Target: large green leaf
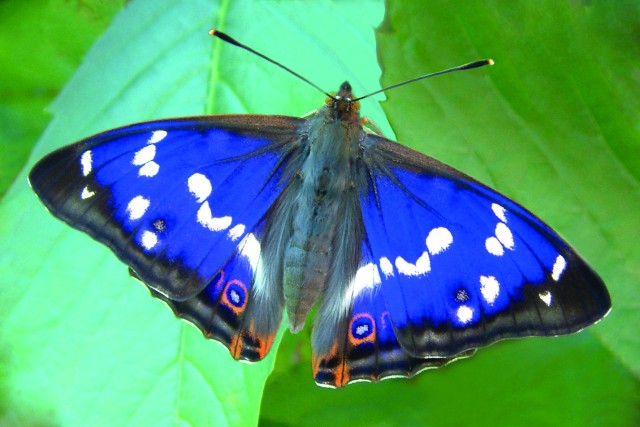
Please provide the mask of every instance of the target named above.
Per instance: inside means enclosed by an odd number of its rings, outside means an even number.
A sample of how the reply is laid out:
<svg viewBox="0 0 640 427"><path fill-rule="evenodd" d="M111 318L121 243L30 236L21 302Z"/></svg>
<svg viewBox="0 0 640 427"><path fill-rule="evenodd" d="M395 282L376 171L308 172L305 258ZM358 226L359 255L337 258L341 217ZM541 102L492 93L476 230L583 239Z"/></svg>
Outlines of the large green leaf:
<svg viewBox="0 0 640 427"><path fill-rule="evenodd" d="M476 356L408 381L392 380L376 385L353 385L337 393L311 387L305 379L311 376L307 346L292 340L283 341L274 373L267 384L262 414L266 425L317 425L330 415L332 426L382 425L564 425L634 426L640 424L640 403L637 377L640 373L640 340L636 331L640 322L640 247L637 242L640 225L640 130L638 65L640 16L638 2L492 1L488 2L414 1L388 1L386 19L378 32L378 49L386 85L482 58L494 58L496 66L440 77L388 92L384 106L399 141L457 167L524 204L561 232L592 264L607 282L613 298L613 311L601 323L577 335L554 339L535 339L504 342L479 351Z"/></svg>
<svg viewBox="0 0 640 427"><path fill-rule="evenodd" d="M637 333L640 317L637 303L640 299L640 248L635 231L640 230L640 100L640 81L633 76L639 72L640 41L630 35L631 27L640 25L640 5L636 2L594 2L586 4L548 0L515 4L506 2L451 4L447 2L433 2L427 7L408 2L399 2L392 7L379 35L380 51L384 52L385 82L390 83L416 74L428 67L435 69L478 57L494 57L495 67L425 82L410 89L388 92L387 114L400 140L469 173L526 205L566 237L605 279L613 297L613 312L599 325L590 329L636 376L640 376L640 339ZM450 38L446 50L435 41Z"/></svg>
<svg viewBox="0 0 640 427"><path fill-rule="evenodd" d="M0 396L0 423L11 425L249 425L256 424L265 379L272 368L275 351L264 362L252 365L234 362L225 348L203 338L194 327L174 318L169 309L150 297L144 287L129 278L125 267L106 249L49 216L26 185L26 171L21 174L0 205L0 276L3 282L0 291ZM213 40L206 34L209 28L218 27L285 63L332 91L347 77L359 91L377 89L381 71L375 65L374 28L382 19L382 3L354 2L344 5L323 2L311 5L304 2L238 2L139 0L130 3L93 48L51 108L54 117L34 151L30 164L48 151L95 132L132 122L163 117L212 113L265 113L301 115L322 105L325 96L269 64L234 47ZM372 101L371 108L382 119L381 108Z"/></svg>
<svg viewBox="0 0 640 427"><path fill-rule="evenodd" d="M500 343L480 351L470 359L455 363L443 369L428 371L411 380L389 380L376 384L356 384L337 391L319 388L312 383L309 361L303 360L284 372L274 373L266 386L261 417L263 426L318 426L330 418L332 427L345 426L556 426L636 426L638 421L638 387L623 366L612 359L610 353L586 333L563 339L531 339ZM284 354L280 350L278 364Z"/></svg>

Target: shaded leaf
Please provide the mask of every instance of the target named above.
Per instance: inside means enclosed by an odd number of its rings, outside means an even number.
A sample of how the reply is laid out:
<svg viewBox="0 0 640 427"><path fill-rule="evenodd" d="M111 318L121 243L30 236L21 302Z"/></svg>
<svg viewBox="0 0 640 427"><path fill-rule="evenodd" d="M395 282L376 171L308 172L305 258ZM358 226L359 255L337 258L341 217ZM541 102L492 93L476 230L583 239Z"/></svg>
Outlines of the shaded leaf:
<svg viewBox="0 0 640 427"><path fill-rule="evenodd" d="M262 363L248 365L235 362L223 347L205 339L195 328L174 318L169 309L149 296L145 288L128 277L125 269L108 250L49 216L28 188L22 174L0 205L0 243L11 250L0 255L0 274L4 281L0 293L0 306L8 308L0 314L0 355L3 373L0 385L5 400L0 420L15 424L93 425L255 425L265 379L271 370L275 351ZM183 2L142 0L130 3L90 51L83 64L51 107L54 117L33 154L33 161L52 149L107 128L155 118L212 113L263 113L300 115L322 105L324 96L261 60L231 46L214 41L206 32L213 26L221 29L289 64L302 64L297 70L333 90L348 77L356 87L376 88L380 70L368 66L374 62L373 26L381 17L381 3L354 3L343 8L329 3L316 4L248 2L218 5L206 0ZM351 52L345 45L339 55L348 62L337 61L333 51L323 48L329 33L337 41L346 37L360 40L359 50ZM289 49L272 48L287 45Z"/></svg>

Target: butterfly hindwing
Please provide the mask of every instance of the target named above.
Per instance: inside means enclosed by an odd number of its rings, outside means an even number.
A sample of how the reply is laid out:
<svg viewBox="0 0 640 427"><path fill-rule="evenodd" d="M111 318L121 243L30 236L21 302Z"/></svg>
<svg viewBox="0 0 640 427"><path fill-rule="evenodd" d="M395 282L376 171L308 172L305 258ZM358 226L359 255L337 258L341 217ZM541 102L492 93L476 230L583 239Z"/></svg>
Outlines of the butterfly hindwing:
<svg viewBox="0 0 640 427"><path fill-rule="evenodd" d="M393 142L376 136L369 136L365 148L365 159L371 171L371 186L360 195L364 224L380 279L380 288L400 345L415 357L449 357L505 338L525 336L546 336L572 333L585 327L602 317L610 308L609 296L600 278L556 233L521 206L450 167Z"/></svg>
<svg viewBox="0 0 640 427"><path fill-rule="evenodd" d="M355 278L345 287L344 299L352 304L347 316L339 317L331 315L332 311L324 300L319 309L313 334L313 371L315 380L319 385L331 387L341 387L351 382L366 381L374 381L396 377L411 377L427 369L441 367L454 360L472 355L475 349L450 357L414 357L402 348L396 338L395 333L382 291L378 286L380 282L379 272L372 258L367 242L363 242L362 259Z"/></svg>
<svg viewBox="0 0 640 427"><path fill-rule="evenodd" d="M256 273L259 267L261 246L264 228L264 220L244 237L233 254L213 279L202 291L190 298L183 301L174 301L152 290L155 296L165 301L173 311L175 315L196 325L206 337L220 342L226 346L235 359L253 362L261 360L266 356L272 345L282 318L283 304L282 298L274 298L260 299L256 297L256 286L261 286L261 282L256 280Z"/></svg>

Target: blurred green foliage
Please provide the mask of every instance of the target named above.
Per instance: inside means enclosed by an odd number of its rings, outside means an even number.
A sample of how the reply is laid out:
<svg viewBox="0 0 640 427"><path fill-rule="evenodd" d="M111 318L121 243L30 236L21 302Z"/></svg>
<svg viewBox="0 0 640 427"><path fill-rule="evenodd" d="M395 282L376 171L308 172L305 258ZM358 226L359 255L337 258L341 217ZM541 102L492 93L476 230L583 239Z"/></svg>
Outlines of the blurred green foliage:
<svg viewBox="0 0 640 427"><path fill-rule="evenodd" d="M0 196L2 196L26 161L31 149L51 118L46 108L79 65L85 52L107 26L114 14L124 6L124 0L103 1L99 0L75 1L52 0L44 1L5 0L0 3L0 154Z"/></svg>

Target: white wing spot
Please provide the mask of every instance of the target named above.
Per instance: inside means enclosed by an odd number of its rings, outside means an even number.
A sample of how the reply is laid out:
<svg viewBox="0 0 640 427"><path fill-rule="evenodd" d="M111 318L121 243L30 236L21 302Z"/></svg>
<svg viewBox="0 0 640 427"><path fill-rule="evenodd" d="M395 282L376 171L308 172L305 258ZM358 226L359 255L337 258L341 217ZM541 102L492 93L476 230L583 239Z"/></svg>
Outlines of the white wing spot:
<svg viewBox="0 0 640 427"><path fill-rule="evenodd" d="M487 251L491 254L497 256L502 256L504 253L504 249L502 245L499 240L495 237L490 237L486 239L485 246Z"/></svg>
<svg viewBox="0 0 640 427"><path fill-rule="evenodd" d="M240 301L240 297L238 292L236 290L232 289L230 292L230 296L233 303L237 305Z"/></svg>
<svg viewBox="0 0 640 427"><path fill-rule="evenodd" d="M155 145L147 145L135 153L134 158L132 162L133 165L140 166L151 161L155 158L156 150Z"/></svg>
<svg viewBox="0 0 640 427"><path fill-rule="evenodd" d="M95 195L95 192L89 190L88 186L85 186L82 191L81 195L80 196L82 200L85 200Z"/></svg>
<svg viewBox="0 0 640 427"><path fill-rule="evenodd" d="M424 275L430 271L430 261L428 253L426 251L417 259L415 264L410 263L405 260L401 257L397 257L396 260L395 265L399 273L403 274L407 276L420 276Z"/></svg>
<svg viewBox="0 0 640 427"><path fill-rule="evenodd" d="M127 206L126 211L129 216L129 220L137 220L143 216L150 205L150 200L142 196L136 196L131 200Z"/></svg>
<svg viewBox="0 0 640 427"><path fill-rule="evenodd" d="M199 203L204 202L208 198L212 191L212 186L210 180L202 174L198 173L195 173L188 178L188 186L189 190L196 198Z"/></svg>
<svg viewBox="0 0 640 427"><path fill-rule="evenodd" d="M552 302L552 294L548 291L546 291L539 294L539 298L548 306L550 307Z"/></svg>
<svg viewBox="0 0 640 427"><path fill-rule="evenodd" d="M513 250L514 246L514 242L512 233L508 226L501 222L496 225L495 232L496 236L501 243L508 249Z"/></svg>
<svg viewBox="0 0 640 427"><path fill-rule="evenodd" d="M197 221L202 225L208 229L212 231L221 231L227 229L231 225L232 219L230 216L218 217L212 217L212 213L208 202L204 202L199 209L197 213Z"/></svg>
<svg viewBox="0 0 640 427"><path fill-rule="evenodd" d="M500 205L496 204L497 203L492 203L491 208L494 213L499 219L505 223L507 222L506 215L505 216L506 210L506 209Z"/></svg>
<svg viewBox="0 0 640 427"><path fill-rule="evenodd" d="M162 140L167 136L167 132L163 130L156 130L158 131L154 131L148 141L148 144L154 144L161 141Z"/></svg>
<svg viewBox="0 0 640 427"><path fill-rule="evenodd" d="M393 266L389 259L385 257L381 257L379 263L380 268L385 276L386 277L392 276L394 275Z"/></svg>
<svg viewBox="0 0 640 427"><path fill-rule="evenodd" d="M458 319L461 323L466 324L470 322L472 320L473 316L473 309L470 307L465 305L461 305L457 310L456 315Z"/></svg>
<svg viewBox="0 0 640 427"><path fill-rule="evenodd" d="M354 279L352 284L354 297L360 294L363 290L368 289L372 289L381 283L381 279L378 268L374 263L369 263L357 269L356 275Z"/></svg>
<svg viewBox="0 0 640 427"><path fill-rule="evenodd" d="M92 169L92 154L91 150L87 150L87 151L83 153L80 159L82 171L83 176L87 176L91 173Z"/></svg>
<svg viewBox="0 0 640 427"><path fill-rule="evenodd" d="M144 231L141 237L141 241L142 245L145 249L149 250L156 246L158 242L158 238L156 234L152 232L148 231Z"/></svg>
<svg viewBox="0 0 640 427"><path fill-rule="evenodd" d="M442 227L438 227L431 230L428 235L426 239L426 243L428 250L431 255L435 255L440 253L446 250L450 246L453 241L453 237L450 231L446 228Z"/></svg>
<svg viewBox="0 0 640 427"><path fill-rule="evenodd" d="M155 161L151 161L149 162L144 164L139 170L138 174L139 176L152 177L156 175L158 173L159 169L159 163L158 165Z"/></svg>
<svg viewBox="0 0 640 427"><path fill-rule="evenodd" d="M229 238L233 241L235 241L241 237L244 233L245 229L245 225L243 224L238 224L229 230L228 234Z"/></svg>
<svg viewBox="0 0 640 427"><path fill-rule="evenodd" d="M261 246L259 241L255 237L253 233L249 233L243 240L241 244L240 254L245 257L246 257L254 273L256 272L260 256L261 250Z"/></svg>
<svg viewBox="0 0 640 427"><path fill-rule="evenodd" d="M354 278L349 283L345 290L344 296L342 300L342 313L347 314L353 307L353 303L358 295L367 290L372 290L381 283L380 273L377 265L371 262L362 266L358 269Z"/></svg>
<svg viewBox="0 0 640 427"><path fill-rule="evenodd" d="M492 305L495 301L499 295L500 291L500 284L494 276L480 276L480 281L481 285L480 290L484 299L488 304Z"/></svg>
<svg viewBox="0 0 640 427"><path fill-rule="evenodd" d="M557 282L560 278L566 268L566 261L562 255L558 255L554 263L552 270L552 279Z"/></svg>

